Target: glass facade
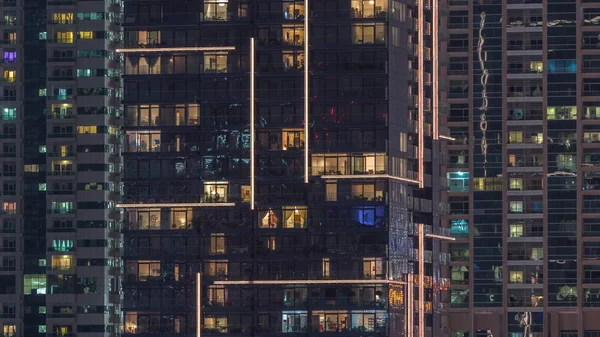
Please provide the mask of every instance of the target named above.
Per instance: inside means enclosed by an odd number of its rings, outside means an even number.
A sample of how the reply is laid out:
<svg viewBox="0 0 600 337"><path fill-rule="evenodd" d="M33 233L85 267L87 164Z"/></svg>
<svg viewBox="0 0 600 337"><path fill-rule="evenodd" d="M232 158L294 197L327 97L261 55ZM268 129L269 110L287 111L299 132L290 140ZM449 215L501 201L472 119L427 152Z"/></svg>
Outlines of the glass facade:
<svg viewBox="0 0 600 337"><path fill-rule="evenodd" d="M191 336L199 326L203 334L305 334L324 333L405 336L408 328L428 336L440 335L444 297L449 281L443 266L449 261L438 239L427 237L419 247L417 227L423 223L424 233L450 234L441 228L439 151L437 107L431 103L437 96L431 80L434 68L431 2L422 5L392 1L207 1L181 4L169 2L126 1L124 28L124 149L123 204L125 236L123 293L124 333L134 335L164 333Z"/></svg>
<svg viewBox="0 0 600 337"><path fill-rule="evenodd" d="M443 220L457 240L449 245L452 264L450 298L449 331L451 336L589 336L598 330L591 311L584 313L579 308L595 308L595 268L591 262L595 244L596 185L596 125L597 89L593 73L597 73L595 50L599 32L596 24L598 0L465 1L448 0L448 21L441 23L449 30L446 34L448 57L440 55L443 65L440 83L449 88L447 123L451 140L447 143L448 163L445 174L449 186L442 198L449 203L449 213ZM579 312L570 316L567 311Z"/></svg>

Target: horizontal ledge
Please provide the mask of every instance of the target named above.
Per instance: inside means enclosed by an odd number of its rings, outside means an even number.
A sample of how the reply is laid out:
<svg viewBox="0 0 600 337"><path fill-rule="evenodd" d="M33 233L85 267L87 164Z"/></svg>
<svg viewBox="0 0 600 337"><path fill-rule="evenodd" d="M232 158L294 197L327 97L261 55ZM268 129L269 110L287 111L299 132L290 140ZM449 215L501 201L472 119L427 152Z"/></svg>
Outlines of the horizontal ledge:
<svg viewBox="0 0 600 337"><path fill-rule="evenodd" d="M272 285L279 284L284 285L307 284L383 284L404 285L407 283L403 281L385 280L256 280L252 281L214 281L214 285Z"/></svg>
<svg viewBox="0 0 600 337"><path fill-rule="evenodd" d="M233 46L224 46L222 47L185 47L163 48L124 48L115 50L118 53L130 53L151 52L174 52L197 51L231 51L237 49Z"/></svg>
<svg viewBox="0 0 600 337"><path fill-rule="evenodd" d="M431 238L435 238L443 240L454 241L456 240L456 238L449 236L440 235L434 234L425 234L425 237Z"/></svg>
<svg viewBox="0 0 600 337"><path fill-rule="evenodd" d="M151 204L117 204L116 207L119 208L148 208L169 207L232 207L236 205L235 203L153 203Z"/></svg>
<svg viewBox="0 0 600 337"><path fill-rule="evenodd" d="M441 139L452 141L453 141L457 140L453 137L442 135L437 136Z"/></svg>
<svg viewBox="0 0 600 337"><path fill-rule="evenodd" d="M362 174L358 175L323 175L319 177L326 179L392 179L406 182L415 184L419 184L419 181L411 179L398 177L387 174Z"/></svg>

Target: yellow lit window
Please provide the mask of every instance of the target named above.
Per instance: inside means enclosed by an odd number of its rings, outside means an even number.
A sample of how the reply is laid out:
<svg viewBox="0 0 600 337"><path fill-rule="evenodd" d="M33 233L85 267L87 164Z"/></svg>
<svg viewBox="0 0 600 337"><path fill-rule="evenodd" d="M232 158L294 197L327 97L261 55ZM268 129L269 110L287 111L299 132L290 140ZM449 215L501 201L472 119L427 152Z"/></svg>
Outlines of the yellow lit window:
<svg viewBox="0 0 600 337"><path fill-rule="evenodd" d="M323 278L325 279L329 279L330 275L330 262L329 258L323 258L322 261L322 266Z"/></svg>
<svg viewBox="0 0 600 337"><path fill-rule="evenodd" d="M304 27L302 26L284 25L282 28L282 35L284 44L289 45L304 45Z"/></svg>
<svg viewBox="0 0 600 337"><path fill-rule="evenodd" d="M155 279L159 278L161 275L161 268L160 261L147 261L138 261L138 281L145 282Z"/></svg>
<svg viewBox="0 0 600 337"><path fill-rule="evenodd" d="M226 260L213 260L211 261L207 261L205 265L205 271L207 275L207 276L226 277L228 274L228 261Z"/></svg>
<svg viewBox="0 0 600 337"><path fill-rule="evenodd" d="M219 181L219 182L204 182L204 188L205 202L227 202L228 196L228 182L224 182Z"/></svg>
<svg viewBox="0 0 600 337"><path fill-rule="evenodd" d="M326 189L325 194L326 192L325 200L328 201L337 201L337 184L335 183L330 183L326 184Z"/></svg>
<svg viewBox="0 0 600 337"><path fill-rule="evenodd" d="M289 131L282 131L282 138L283 142L282 147L283 150L294 149L304 149L304 131L295 131L291 130Z"/></svg>
<svg viewBox="0 0 600 337"><path fill-rule="evenodd" d="M530 64L530 71L533 72L538 73L542 73L544 69L544 67L543 62L539 61L531 61Z"/></svg>
<svg viewBox="0 0 600 337"><path fill-rule="evenodd" d="M509 282L512 283L523 283L523 271L510 271L510 278Z"/></svg>
<svg viewBox="0 0 600 337"><path fill-rule="evenodd" d="M577 106L551 106L547 108L547 120L573 120L577 119Z"/></svg>
<svg viewBox="0 0 600 337"><path fill-rule="evenodd" d="M34 164L30 165L24 165L24 172L32 172L36 173L39 172L39 165L37 164Z"/></svg>
<svg viewBox="0 0 600 337"><path fill-rule="evenodd" d="M284 207L283 210L284 222L283 224L284 228L305 228L305 220L307 211L306 207Z"/></svg>
<svg viewBox="0 0 600 337"><path fill-rule="evenodd" d="M245 202L250 202L251 200L251 186L249 185L242 185L241 187L241 191L242 201Z"/></svg>
<svg viewBox="0 0 600 337"><path fill-rule="evenodd" d="M16 336L16 325L9 324L5 324L4 326L3 324L3 333L5 337L12 337Z"/></svg>
<svg viewBox="0 0 600 337"><path fill-rule="evenodd" d="M519 144L523 142L523 132L521 131L513 131L509 132L509 143L512 144Z"/></svg>
<svg viewBox="0 0 600 337"><path fill-rule="evenodd" d="M544 137L543 133L535 133L531 135L531 139L532 143L539 144L543 144L544 138Z"/></svg>
<svg viewBox="0 0 600 337"><path fill-rule="evenodd" d="M63 269L67 269L72 267L73 265L73 257L70 255L59 255L55 256L52 256L52 267L54 268Z"/></svg>
<svg viewBox="0 0 600 337"><path fill-rule="evenodd" d="M17 40L17 34L16 32L12 32L8 34L8 36L10 44L16 44Z"/></svg>
<svg viewBox="0 0 600 337"><path fill-rule="evenodd" d="M79 31L78 33L78 37L81 39L93 39L94 37L94 32L92 31Z"/></svg>
<svg viewBox="0 0 600 337"><path fill-rule="evenodd" d="M212 233L211 236L210 246L210 250L211 254L224 254L226 249L225 236L223 233Z"/></svg>
<svg viewBox="0 0 600 337"><path fill-rule="evenodd" d="M97 133L97 126L77 126L77 132L80 134L93 134Z"/></svg>
<svg viewBox="0 0 600 337"><path fill-rule="evenodd" d="M228 10L228 0L205 0L204 3L204 20L209 21L220 21L227 20Z"/></svg>
<svg viewBox="0 0 600 337"><path fill-rule="evenodd" d="M516 224L510 224L510 237L522 237L524 231L523 224L519 223L514 223Z"/></svg>
<svg viewBox="0 0 600 337"><path fill-rule="evenodd" d="M16 78L16 71L14 70L5 70L3 74L4 81L9 82L15 82Z"/></svg>
<svg viewBox="0 0 600 337"><path fill-rule="evenodd" d="M407 152L408 148L408 140L407 133L401 132L400 135L400 146L399 150L403 152Z"/></svg>
<svg viewBox="0 0 600 337"><path fill-rule="evenodd" d="M55 35L55 37L57 41L57 43L73 43L74 41L74 36L73 32L56 32Z"/></svg>
<svg viewBox="0 0 600 337"><path fill-rule="evenodd" d="M204 67L206 72L218 72L223 73L227 72L227 56L228 58L227 52L215 52L211 53L204 53Z"/></svg>
<svg viewBox="0 0 600 337"><path fill-rule="evenodd" d="M62 24L73 23L73 13L53 13L52 18L53 22L58 24Z"/></svg>
<svg viewBox="0 0 600 337"><path fill-rule="evenodd" d="M510 178L509 183L510 183L509 188L512 190L522 190L523 186L523 179L521 178Z"/></svg>

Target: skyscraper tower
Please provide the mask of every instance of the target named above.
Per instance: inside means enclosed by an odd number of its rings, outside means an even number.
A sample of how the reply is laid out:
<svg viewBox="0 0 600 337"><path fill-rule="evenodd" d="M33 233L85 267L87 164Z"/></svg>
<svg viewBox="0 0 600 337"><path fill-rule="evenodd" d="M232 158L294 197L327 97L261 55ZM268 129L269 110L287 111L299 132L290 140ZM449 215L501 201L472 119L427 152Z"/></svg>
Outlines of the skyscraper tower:
<svg viewBox="0 0 600 337"><path fill-rule="evenodd" d="M457 240L449 245L452 261L449 326L451 336L598 336L600 326L594 318L597 314L596 241L597 180L596 176L597 108L596 60L598 56L597 1L474 1L448 0L449 15L445 21L448 57L442 57L442 77L447 78L447 107L451 141L448 145L449 162L447 168L449 214L444 220Z"/></svg>
<svg viewBox="0 0 600 337"><path fill-rule="evenodd" d="M443 267L448 260L439 239L448 235L439 224L444 208L440 201L440 142L444 142L438 113L437 58L439 9L436 2L372 0L332 1L275 1L207 0L200 2L175 1L125 1L124 45L119 51L124 58L124 199L121 205L125 219L123 303L125 334L155 335L290 334L299 335L325 333L397 336L440 336L447 332L442 294L449 283Z"/></svg>
<svg viewBox="0 0 600 337"><path fill-rule="evenodd" d="M121 241L116 226L119 222L121 212L116 210L116 202L121 199L119 182L120 118L120 62L113 52L122 39L119 23L121 7L119 2L75 1L17 1L0 2L2 13L1 105L0 109L1 195L0 301L2 333L7 337L32 336L72 336L77 333L98 336L113 335L121 330L119 284L121 265L118 248Z"/></svg>

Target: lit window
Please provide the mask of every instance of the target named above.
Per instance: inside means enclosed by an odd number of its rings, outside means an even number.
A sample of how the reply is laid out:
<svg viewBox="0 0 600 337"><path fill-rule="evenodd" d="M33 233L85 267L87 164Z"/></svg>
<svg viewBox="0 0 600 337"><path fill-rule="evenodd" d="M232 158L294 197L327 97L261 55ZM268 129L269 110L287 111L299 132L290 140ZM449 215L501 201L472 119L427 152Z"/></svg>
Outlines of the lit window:
<svg viewBox="0 0 600 337"><path fill-rule="evenodd" d="M39 148L39 153L46 153L46 145L40 145Z"/></svg>
<svg viewBox="0 0 600 337"><path fill-rule="evenodd" d="M38 309L38 313L42 314L46 314L46 306L40 306Z"/></svg>
<svg viewBox="0 0 600 337"><path fill-rule="evenodd" d="M46 294L46 275L42 274L24 274L24 295L33 294Z"/></svg>
<svg viewBox="0 0 600 337"><path fill-rule="evenodd" d="M544 255L543 250L543 248L532 248L531 259L531 260L538 261L543 260Z"/></svg>
<svg viewBox="0 0 600 337"><path fill-rule="evenodd" d="M544 66L542 61L531 61L530 64L530 71L536 73L542 73L544 69Z"/></svg>
<svg viewBox="0 0 600 337"><path fill-rule="evenodd" d="M571 60L567 59L568 60L548 60L548 72L553 73L574 73L577 71L576 60L572 59Z"/></svg>
<svg viewBox="0 0 600 337"><path fill-rule="evenodd" d="M15 32L10 32L12 33L8 33L9 43L12 44L16 44L17 40L17 33ZM5 35L6 37L6 32Z"/></svg>
<svg viewBox="0 0 600 337"><path fill-rule="evenodd" d="M46 333L46 325L38 325L38 333Z"/></svg>
<svg viewBox="0 0 600 337"><path fill-rule="evenodd" d="M228 290L225 288L221 286L209 286L208 300L211 305L217 305L222 306L226 303L228 296Z"/></svg>
<svg viewBox="0 0 600 337"><path fill-rule="evenodd" d="M459 219L461 220L450 220L451 224L450 231L452 236L456 238L468 238L469 234L469 228L468 221L464 219Z"/></svg>
<svg viewBox="0 0 600 337"><path fill-rule="evenodd" d="M160 261L137 261L137 269L138 281L145 282L157 279L161 277L161 268Z"/></svg>
<svg viewBox="0 0 600 337"><path fill-rule="evenodd" d="M38 39L41 40L47 40L47 32L40 32L38 35Z"/></svg>
<svg viewBox="0 0 600 337"><path fill-rule="evenodd" d="M306 226L305 222L307 210L306 207L284 207L283 212L284 228L305 228Z"/></svg>
<svg viewBox="0 0 600 337"><path fill-rule="evenodd" d="M16 118L16 108L4 108L2 111L2 120L15 120Z"/></svg>
<svg viewBox="0 0 600 337"><path fill-rule="evenodd" d="M52 250L58 252L66 252L70 251L74 248L74 244L73 240L54 239L52 242Z"/></svg>
<svg viewBox="0 0 600 337"><path fill-rule="evenodd" d="M11 83L16 81L16 71L14 70L5 70L3 74L3 79L6 83L7 82Z"/></svg>
<svg viewBox="0 0 600 337"><path fill-rule="evenodd" d="M523 201L510 201L509 206L510 204L510 212L513 213L523 213Z"/></svg>
<svg viewBox="0 0 600 337"><path fill-rule="evenodd" d="M77 132L80 134L93 134L97 133L97 126L77 126Z"/></svg>
<svg viewBox="0 0 600 337"><path fill-rule="evenodd" d="M204 0L204 20L209 21L220 21L227 20L228 16L228 0Z"/></svg>
<svg viewBox="0 0 600 337"><path fill-rule="evenodd" d="M52 19L54 23L59 24L66 24L73 23L73 13L53 13L52 15Z"/></svg>
<svg viewBox="0 0 600 337"><path fill-rule="evenodd" d="M78 38L83 39L93 39L94 37L94 32L92 31L79 31L78 34Z"/></svg>
<svg viewBox="0 0 600 337"><path fill-rule="evenodd" d="M5 51L3 56L4 62L2 62L6 64L11 63L16 63L17 53L16 51Z"/></svg>
<svg viewBox="0 0 600 337"><path fill-rule="evenodd" d="M469 172L448 172L447 175L448 188L450 192L469 192Z"/></svg>
<svg viewBox="0 0 600 337"><path fill-rule="evenodd" d="M210 261L207 261L205 265L205 270L207 274L207 276L215 276L221 278L225 278L228 274L228 264L227 260L214 260Z"/></svg>
<svg viewBox="0 0 600 337"><path fill-rule="evenodd" d="M322 261L322 268L323 278L325 279L329 279L330 277L330 262L329 258L323 258Z"/></svg>
<svg viewBox="0 0 600 337"><path fill-rule="evenodd" d="M95 71L91 69L77 69L77 77L88 77L95 76Z"/></svg>
<svg viewBox="0 0 600 337"><path fill-rule="evenodd" d="M523 188L523 179L521 178L510 178L509 181L509 189L514 190L522 190Z"/></svg>
<svg viewBox="0 0 600 337"><path fill-rule="evenodd" d="M512 283L516 283L520 284L523 283L523 271L510 271L509 282Z"/></svg>
<svg viewBox="0 0 600 337"><path fill-rule="evenodd" d="M279 220L275 213L272 209L269 209L262 218L260 223L260 227L263 228L277 228Z"/></svg>
<svg viewBox="0 0 600 337"><path fill-rule="evenodd" d="M52 267L53 269L62 270L67 270L71 268L74 264L73 263L73 257L70 255L55 255L57 256L52 256Z"/></svg>
<svg viewBox="0 0 600 337"><path fill-rule="evenodd" d="M386 34L385 32L386 28L385 24L381 23L370 23L366 24L361 23L357 24L353 24L351 34L353 44L381 44L385 43L386 39Z"/></svg>
<svg viewBox="0 0 600 337"><path fill-rule="evenodd" d="M304 54L300 52L294 51L284 51L282 56L283 66L285 71L296 70L302 70L304 66L305 61Z"/></svg>
<svg viewBox="0 0 600 337"><path fill-rule="evenodd" d="M225 234L221 233L211 233L210 236L210 253L213 254L225 254Z"/></svg>
<svg viewBox="0 0 600 337"><path fill-rule="evenodd" d="M43 97L45 97L47 94L47 89L45 88L41 89L39 89L38 94L38 96Z"/></svg>
<svg viewBox="0 0 600 337"><path fill-rule="evenodd" d="M388 0L368 0L370 1L362 0L351 0L351 18L371 18L380 17L385 14L388 8Z"/></svg>
<svg viewBox="0 0 600 337"><path fill-rule="evenodd" d="M46 191L47 189L47 184L45 183L39 183L38 186L38 190L41 191Z"/></svg>
<svg viewBox="0 0 600 337"><path fill-rule="evenodd" d="M132 132L126 134L126 140L128 146L127 151L132 152L159 152L161 147L161 134L159 133Z"/></svg>
<svg viewBox="0 0 600 337"><path fill-rule="evenodd" d="M282 31L283 43L287 45L304 45L304 26L282 25Z"/></svg>
<svg viewBox="0 0 600 337"><path fill-rule="evenodd" d="M305 6L303 1L288 1L283 1L283 19L290 20L304 19Z"/></svg>
<svg viewBox="0 0 600 337"><path fill-rule="evenodd" d="M193 216L191 208L172 208L171 213L172 229L192 229L192 220Z"/></svg>
<svg viewBox="0 0 600 337"><path fill-rule="evenodd" d="M228 198L228 182L204 182L204 202L227 202Z"/></svg>
<svg viewBox="0 0 600 337"><path fill-rule="evenodd" d="M124 326L125 333L130 334L136 334L138 329L138 327L137 312L128 312L125 317L125 328Z"/></svg>
<svg viewBox="0 0 600 337"><path fill-rule="evenodd" d="M129 226L130 229L143 230L152 230L161 228L161 214L160 209L146 209L142 210L132 210L128 212Z"/></svg>
<svg viewBox="0 0 600 337"><path fill-rule="evenodd" d="M577 120L577 106L552 106L547 108L547 120Z"/></svg>
<svg viewBox="0 0 600 337"><path fill-rule="evenodd" d="M509 143L512 144L518 144L523 143L523 132L521 131L513 131L509 132Z"/></svg>
<svg viewBox="0 0 600 337"><path fill-rule="evenodd" d="M17 206L16 202L3 202L3 210L4 214L16 214L17 210Z"/></svg>
<svg viewBox="0 0 600 337"><path fill-rule="evenodd" d="M227 72L227 68L228 66L227 62L228 58L227 52L218 52L214 53L204 53L204 64L205 72L216 72L223 73Z"/></svg>
<svg viewBox="0 0 600 337"><path fill-rule="evenodd" d="M524 232L524 228L522 223L516 223L514 224L510 224L510 237L522 237Z"/></svg>
<svg viewBox="0 0 600 337"><path fill-rule="evenodd" d="M16 335L16 325L10 324L7 324L3 325L3 333L4 337L15 337Z"/></svg>
<svg viewBox="0 0 600 337"><path fill-rule="evenodd" d="M51 208L53 213L58 214L69 214L74 212L73 206L73 202L57 202L53 201L52 203L52 207Z"/></svg>
<svg viewBox="0 0 600 337"><path fill-rule="evenodd" d="M73 43L74 41L74 33L72 32L56 32L55 34L55 38L57 43Z"/></svg>

